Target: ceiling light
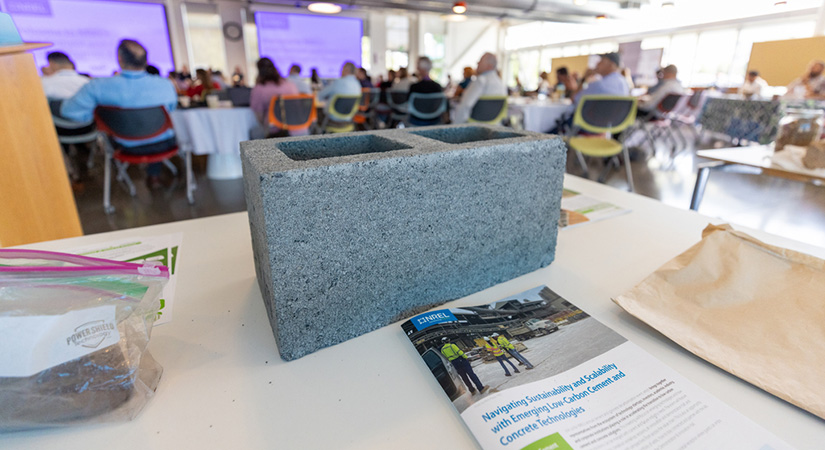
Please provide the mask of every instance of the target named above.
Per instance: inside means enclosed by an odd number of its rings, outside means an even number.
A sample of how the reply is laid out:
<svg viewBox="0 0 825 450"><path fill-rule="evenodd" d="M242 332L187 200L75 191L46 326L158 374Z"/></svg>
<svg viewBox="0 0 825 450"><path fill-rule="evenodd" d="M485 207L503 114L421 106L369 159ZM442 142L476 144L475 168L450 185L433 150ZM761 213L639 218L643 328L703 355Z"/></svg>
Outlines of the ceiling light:
<svg viewBox="0 0 825 450"><path fill-rule="evenodd" d="M467 6L465 2L463 1L458 1L453 5L452 9L453 13L458 14L464 14L467 10Z"/></svg>
<svg viewBox="0 0 825 450"><path fill-rule="evenodd" d="M600 20L606 20L607 18L607 16L603 14L601 14L596 16L596 20L602 21Z"/></svg>
<svg viewBox="0 0 825 450"><path fill-rule="evenodd" d="M675 6L675 3L672 1L664 1L661 5L662 8L671 8Z"/></svg>
<svg viewBox="0 0 825 450"><path fill-rule="evenodd" d="M586 4L588 0L573 0L573 3L576 5L580 5L578 6L584 5Z"/></svg>
<svg viewBox="0 0 825 450"><path fill-rule="evenodd" d="M450 22L463 22L469 19L468 18L468 17L464 15L454 14L444 14L440 16L442 20Z"/></svg>
<svg viewBox="0 0 825 450"><path fill-rule="evenodd" d="M776 2L775 2L774 6L787 6L787 1L778 1Z"/></svg>
<svg viewBox="0 0 825 450"><path fill-rule="evenodd" d="M308 4L307 9L312 12L318 13L329 14L336 14L341 12L342 8L340 5L331 3L319 2Z"/></svg>

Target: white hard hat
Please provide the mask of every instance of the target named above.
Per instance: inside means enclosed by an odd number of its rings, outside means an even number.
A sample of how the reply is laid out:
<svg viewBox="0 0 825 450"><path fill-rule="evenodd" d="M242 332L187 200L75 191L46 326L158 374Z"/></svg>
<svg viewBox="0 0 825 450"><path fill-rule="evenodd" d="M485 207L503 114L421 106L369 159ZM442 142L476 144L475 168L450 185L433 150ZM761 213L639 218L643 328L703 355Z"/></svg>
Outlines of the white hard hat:
<svg viewBox="0 0 825 450"><path fill-rule="evenodd" d="M485 337L483 338L485 341L489 341L491 339L489 337Z"/></svg>
<svg viewBox="0 0 825 450"><path fill-rule="evenodd" d="M494 333L493 332L492 337L496 337L500 335L498 333Z"/></svg>
<svg viewBox="0 0 825 450"><path fill-rule="evenodd" d="M448 337L444 337L440 340L443 342L448 341Z"/></svg>

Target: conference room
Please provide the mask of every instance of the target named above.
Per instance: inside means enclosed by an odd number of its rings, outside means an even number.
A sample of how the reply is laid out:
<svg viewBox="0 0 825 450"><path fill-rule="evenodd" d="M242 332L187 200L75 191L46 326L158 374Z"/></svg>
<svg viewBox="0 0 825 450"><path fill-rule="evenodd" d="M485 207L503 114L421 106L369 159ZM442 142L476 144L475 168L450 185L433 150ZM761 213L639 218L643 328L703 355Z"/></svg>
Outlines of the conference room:
<svg viewBox="0 0 825 450"><path fill-rule="evenodd" d="M445 303L452 310L507 298L542 285L613 330L725 405L718 413L740 426L778 436L779 448L816 448L825 436L821 409L715 360L630 311L619 299L725 224L781 252L795 252L821 263L825 250L825 0L427 0L354 0L338 3L284 0L0 0L0 84L5 95L0 110L0 248L47 250L144 263L154 258L170 269L150 348L165 372L153 397L106 423L66 420L67 428L32 422L33 431L4 432L15 411L0 412L0 448L84 447L107 440L125 448L206 447L489 448L443 394L400 331L399 322ZM4 267L17 265L0 253L0 329L13 310L3 305ZM463 340L450 334L465 353L485 354L483 335ZM419 295L421 304L377 307L397 292ZM776 316L784 309L808 309L778 304L771 319L779 336L794 325ZM582 325L559 312L553 311L559 335ZM788 343L811 348L801 369L823 358L819 343ZM461 371L445 353L435 352L458 386ZM532 269L506 271L549 245ZM355 311L367 316L377 316L349 329ZM762 271L733 258L723 263ZM0 410L4 380L14 377L0 370ZM11 420L9 429L29 428ZM810 335L822 338L821 324Z"/></svg>

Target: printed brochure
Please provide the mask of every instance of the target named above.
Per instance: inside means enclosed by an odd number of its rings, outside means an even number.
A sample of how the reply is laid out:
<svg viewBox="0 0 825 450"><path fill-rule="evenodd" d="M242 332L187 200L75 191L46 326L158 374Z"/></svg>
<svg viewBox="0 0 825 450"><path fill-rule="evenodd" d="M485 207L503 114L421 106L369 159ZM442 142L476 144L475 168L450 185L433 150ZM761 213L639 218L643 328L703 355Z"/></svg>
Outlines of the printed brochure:
<svg viewBox="0 0 825 450"><path fill-rule="evenodd" d="M560 228L567 228L586 223L610 218L624 214L629 213L629 209L622 208L611 203L583 195L578 192L567 189L563 189L561 204L562 211L559 223Z"/></svg>
<svg viewBox="0 0 825 450"><path fill-rule="evenodd" d="M483 449L563 450L628 449L706 449L711 448L769 450L787 449L791 447L686 379L545 286L541 286L486 305L436 310L418 315L402 324L402 328Z"/></svg>
<svg viewBox="0 0 825 450"><path fill-rule="evenodd" d="M68 250L65 252L79 255L127 262L142 263L146 261L154 261L169 268L169 282L164 286L160 301L161 307L154 325L160 325L172 321L173 303L176 285L177 263L184 233L173 233L171 234L148 237L135 237L100 243Z"/></svg>

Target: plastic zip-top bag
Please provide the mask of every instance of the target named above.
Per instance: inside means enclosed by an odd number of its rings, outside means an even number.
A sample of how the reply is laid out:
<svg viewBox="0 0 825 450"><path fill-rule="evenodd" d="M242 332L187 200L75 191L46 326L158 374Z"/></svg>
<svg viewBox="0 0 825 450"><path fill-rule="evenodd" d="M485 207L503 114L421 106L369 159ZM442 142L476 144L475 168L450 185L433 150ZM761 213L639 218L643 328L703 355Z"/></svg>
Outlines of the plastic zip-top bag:
<svg viewBox="0 0 825 450"><path fill-rule="evenodd" d="M0 248L0 430L5 431L90 422L129 420L135 417L152 396L162 373L162 368L147 352L153 322L160 307L159 296L170 275L165 266L121 262L53 252Z"/></svg>

